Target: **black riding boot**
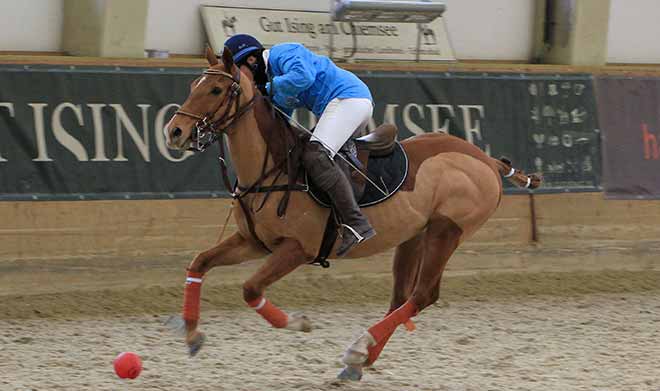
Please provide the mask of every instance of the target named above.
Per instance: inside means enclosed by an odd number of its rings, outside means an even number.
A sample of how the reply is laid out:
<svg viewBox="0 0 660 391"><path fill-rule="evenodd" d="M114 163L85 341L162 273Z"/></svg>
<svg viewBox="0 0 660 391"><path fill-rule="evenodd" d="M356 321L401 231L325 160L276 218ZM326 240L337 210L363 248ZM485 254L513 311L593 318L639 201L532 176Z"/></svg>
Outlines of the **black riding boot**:
<svg viewBox="0 0 660 391"><path fill-rule="evenodd" d="M376 232L371 226L366 217L362 214L354 196L352 187L348 179L337 164L332 160L324 147L319 142L311 142L304 151L303 160L306 169L313 182L321 189L328 194L339 217L343 227L342 242L335 254L340 257L347 253L353 246L374 236Z"/></svg>

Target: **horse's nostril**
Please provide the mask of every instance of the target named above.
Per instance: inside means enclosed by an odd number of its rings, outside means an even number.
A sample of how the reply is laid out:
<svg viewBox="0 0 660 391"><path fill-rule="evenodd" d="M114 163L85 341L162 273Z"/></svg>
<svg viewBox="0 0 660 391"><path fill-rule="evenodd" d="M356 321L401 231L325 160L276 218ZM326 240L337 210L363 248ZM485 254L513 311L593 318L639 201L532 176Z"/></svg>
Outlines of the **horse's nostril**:
<svg viewBox="0 0 660 391"><path fill-rule="evenodd" d="M173 138L179 138L181 136L182 132L182 131L179 127L175 128L172 134L173 136Z"/></svg>

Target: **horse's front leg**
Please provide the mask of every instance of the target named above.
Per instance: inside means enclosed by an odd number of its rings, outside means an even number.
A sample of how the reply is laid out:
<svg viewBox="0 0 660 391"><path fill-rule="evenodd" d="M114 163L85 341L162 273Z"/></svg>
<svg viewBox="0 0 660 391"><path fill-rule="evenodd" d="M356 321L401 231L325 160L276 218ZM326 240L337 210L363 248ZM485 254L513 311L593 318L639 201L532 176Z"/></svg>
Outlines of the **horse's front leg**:
<svg viewBox="0 0 660 391"><path fill-rule="evenodd" d="M293 314L288 315L265 298L263 294L265 289L301 265L310 262L313 258L305 253L299 242L293 239L284 239L274 250L267 260L252 277L245 282L243 288L244 298L248 305L254 309L274 327L306 332L311 331L311 325L305 316Z"/></svg>
<svg viewBox="0 0 660 391"><path fill-rule="evenodd" d="M201 288L203 277L212 267L238 264L253 259L265 256L266 252L247 240L240 233L236 233L214 247L197 255L188 268L184 296L183 316L186 332L186 339L191 355L196 354L203 344L204 335L197 330L200 314L200 304Z"/></svg>

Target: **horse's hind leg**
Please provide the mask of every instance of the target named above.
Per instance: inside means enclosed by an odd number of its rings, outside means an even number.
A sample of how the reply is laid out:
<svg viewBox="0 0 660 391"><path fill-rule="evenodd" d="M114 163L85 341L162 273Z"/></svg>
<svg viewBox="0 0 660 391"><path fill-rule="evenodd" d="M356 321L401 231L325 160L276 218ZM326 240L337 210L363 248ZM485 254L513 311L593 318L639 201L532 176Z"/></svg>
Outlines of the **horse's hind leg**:
<svg viewBox="0 0 660 391"><path fill-rule="evenodd" d="M393 263L393 279L394 281L390 307L388 314L400 307L411 295L416 283L423 256L423 246L425 233L421 233L411 239L401 244L396 248Z"/></svg>
<svg viewBox="0 0 660 391"><path fill-rule="evenodd" d="M347 366L339 377L348 379L357 380L361 377L361 367L374 362L387 339L399 325L404 323L420 311L433 303L438 297L440 279L450 257L458 246L463 231L451 220L443 216L433 220L428 224L423 243L423 258L415 287L411 296L399 307L383 319L370 328L355 342L349 348L344 357L344 362Z"/></svg>
<svg viewBox="0 0 660 391"><path fill-rule="evenodd" d="M308 332L312 329L308 319L301 315L288 315L266 299L263 295L266 288L303 264L309 263L313 259L306 254L298 241L291 239L285 239L273 252L255 274L243 284L243 290L244 300L274 327Z"/></svg>
<svg viewBox="0 0 660 391"><path fill-rule="evenodd" d="M438 300L441 278L449 259L458 246L463 232L452 220L443 216L431 222L429 225L425 242L425 256L422 264L417 282L409 302L416 307L417 313Z"/></svg>
<svg viewBox="0 0 660 391"><path fill-rule="evenodd" d="M390 307L386 315L387 316L402 305L411 295L416 283L423 256L424 233L421 233L416 236L401 244L396 248L392 268L394 281ZM370 365L377 359L385 345L395 330L394 330L383 338L384 339L371 349L368 360L365 364L366 366Z"/></svg>

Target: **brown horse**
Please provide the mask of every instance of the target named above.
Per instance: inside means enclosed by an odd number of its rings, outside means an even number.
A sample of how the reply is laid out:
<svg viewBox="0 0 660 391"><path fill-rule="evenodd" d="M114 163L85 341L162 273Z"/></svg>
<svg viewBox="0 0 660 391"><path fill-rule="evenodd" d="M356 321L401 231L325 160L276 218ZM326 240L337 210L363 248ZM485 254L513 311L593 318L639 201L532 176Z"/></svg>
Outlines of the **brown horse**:
<svg viewBox="0 0 660 391"><path fill-rule="evenodd" d="M449 135L439 133L421 135L401 141L409 160L408 176L400 190L386 201L363 210L379 234L350 251L348 258L366 257L396 247L393 266L394 284L389 312L348 348L343 360L346 365L339 378L360 379L363 367L373 363L397 327L409 323L410 319L438 299L441 276L451 255L461 243L475 233L497 209L502 195L501 174L517 185L536 188L542 180L513 169L507 162L494 159L470 143ZM311 323L303 316L289 316L263 297L266 288L301 265L309 263L318 253L329 210L321 207L305 192L292 192L288 200L289 208L283 218L277 215L284 193L271 194L242 192L232 205L239 232L196 256L189 266L184 296L183 316L190 353L195 354L205 338L198 330L200 292L203 275L216 266L232 265L267 256L265 263L243 285L244 300L274 327L309 332ZM237 68L228 49L224 50L221 64L211 50L207 50L208 70L192 84L190 96L166 126L167 143L171 148L185 149L200 142L199 128L225 133L238 181L237 189L249 189L254 182L282 185L289 183L289 178L276 174L277 154L288 153L269 146L264 136L283 128L284 120L270 114L268 104L254 87L249 71Z"/></svg>

